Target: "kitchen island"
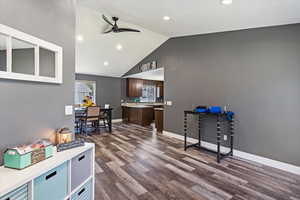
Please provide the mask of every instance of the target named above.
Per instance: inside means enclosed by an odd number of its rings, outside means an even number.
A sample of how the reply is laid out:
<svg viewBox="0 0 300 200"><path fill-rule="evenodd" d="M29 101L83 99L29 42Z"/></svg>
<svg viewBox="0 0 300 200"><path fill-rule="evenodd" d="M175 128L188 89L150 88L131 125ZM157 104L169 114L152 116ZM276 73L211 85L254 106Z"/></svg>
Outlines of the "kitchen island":
<svg viewBox="0 0 300 200"><path fill-rule="evenodd" d="M123 122L127 123L131 123L136 124L143 126L150 126L154 119L154 108L163 106L163 103L147 103L143 104L139 103L124 103L126 104L122 104L122 114Z"/></svg>

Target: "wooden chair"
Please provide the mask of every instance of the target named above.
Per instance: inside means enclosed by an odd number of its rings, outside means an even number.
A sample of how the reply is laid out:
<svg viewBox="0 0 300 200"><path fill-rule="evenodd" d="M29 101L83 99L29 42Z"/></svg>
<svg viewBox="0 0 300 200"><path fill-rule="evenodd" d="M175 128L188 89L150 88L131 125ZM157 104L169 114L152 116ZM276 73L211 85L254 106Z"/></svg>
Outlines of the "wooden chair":
<svg viewBox="0 0 300 200"><path fill-rule="evenodd" d="M81 128L80 133L83 133L83 129L85 129L84 131L87 135L87 131L88 125L91 125L91 127L94 127L96 131L97 130L99 129L100 111L100 107L96 106L92 106L94 107L87 107L85 116L82 119L81 124Z"/></svg>
<svg viewBox="0 0 300 200"><path fill-rule="evenodd" d="M108 127L108 117L106 112L101 112L100 115L99 122L102 121L103 123L101 126L99 123L99 127L101 128L103 128L107 129Z"/></svg>

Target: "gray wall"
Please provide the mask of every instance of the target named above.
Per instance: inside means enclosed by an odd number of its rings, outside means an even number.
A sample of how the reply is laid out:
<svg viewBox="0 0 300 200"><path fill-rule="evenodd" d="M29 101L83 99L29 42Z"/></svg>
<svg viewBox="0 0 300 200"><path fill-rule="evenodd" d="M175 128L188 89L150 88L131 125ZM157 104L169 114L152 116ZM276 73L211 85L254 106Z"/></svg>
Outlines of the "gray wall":
<svg viewBox="0 0 300 200"><path fill-rule="evenodd" d="M63 79L64 83L60 85L56 84L37 83L21 81L17 81L0 79L0 95L1 93L0 103L1 107L0 118L1 129L0 134L0 151L3 151L6 147L29 142L32 142L38 138L49 137L53 136L53 130L62 126L73 127L73 116L64 116L64 106L73 104L74 99L75 43L74 39L75 29L75 4L73 0L66 0L62 1L52 0L45 1L35 0L28 0L24 1L14 0L0 0L0 23L53 43L63 47L63 60L64 74Z"/></svg>
<svg viewBox="0 0 300 200"><path fill-rule="evenodd" d="M300 24L247 30L174 38L169 40L146 58L141 63L156 60L165 68L165 100L173 100L173 106L165 108L165 130L183 135L183 111L192 109L197 105L228 105L236 114L237 124L235 148L250 153L293 164L300 166L300 136L299 132L300 128L300 53ZM209 123L204 127L205 140L215 141L215 125Z"/></svg>
<svg viewBox="0 0 300 200"><path fill-rule="evenodd" d="M76 74L76 80L85 80L96 81L96 100L97 105L104 106L104 104L110 104L113 109L113 119L120 119L122 118L121 99L121 78L108 77L104 76L87 75L81 74Z"/></svg>

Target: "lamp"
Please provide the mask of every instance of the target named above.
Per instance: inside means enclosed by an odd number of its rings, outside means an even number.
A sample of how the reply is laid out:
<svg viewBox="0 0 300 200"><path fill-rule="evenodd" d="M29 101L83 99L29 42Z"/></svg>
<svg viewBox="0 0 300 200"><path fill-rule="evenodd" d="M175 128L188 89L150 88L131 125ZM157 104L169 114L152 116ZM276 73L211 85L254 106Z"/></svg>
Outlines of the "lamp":
<svg viewBox="0 0 300 200"><path fill-rule="evenodd" d="M58 129L56 133L56 144L61 144L68 143L72 141L72 133L69 128L60 128L62 129Z"/></svg>

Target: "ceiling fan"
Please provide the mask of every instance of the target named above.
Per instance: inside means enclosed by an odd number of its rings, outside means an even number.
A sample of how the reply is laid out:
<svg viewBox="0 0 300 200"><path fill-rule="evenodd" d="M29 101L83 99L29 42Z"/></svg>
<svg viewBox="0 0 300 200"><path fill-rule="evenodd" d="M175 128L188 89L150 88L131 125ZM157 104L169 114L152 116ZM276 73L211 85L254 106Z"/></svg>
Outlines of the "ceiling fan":
<svg viewBox="0 0 300 200"><path fill-rule="evenodd" d="M103 20L111 26L113 27L110 30L103 32L105 34L113 32L114 33L129 32L141 32L140 30L128 28L119 28L117 24L117 21L120 19L117 17L112 17L112 20L115 22L110 22L105 15L102 15Z"/></svg>

